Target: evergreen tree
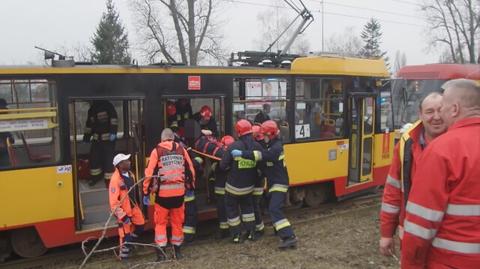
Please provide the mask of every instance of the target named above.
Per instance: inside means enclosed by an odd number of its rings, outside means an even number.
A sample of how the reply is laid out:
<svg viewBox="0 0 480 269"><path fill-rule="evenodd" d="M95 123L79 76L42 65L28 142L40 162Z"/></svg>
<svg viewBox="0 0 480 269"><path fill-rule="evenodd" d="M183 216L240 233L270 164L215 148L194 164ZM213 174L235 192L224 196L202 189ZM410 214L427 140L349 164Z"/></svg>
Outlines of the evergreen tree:
<svg viewBox="0 0 480 269"><path fill-rule="evenodd" d="M91 41L94 47L94 51L92 57L95 64L129 64L131 59L128 50L129 46L128 42L128 38L124 28L119 20L119 16L113 4L112 0L107 0L106 3L107 11L103 13L101 20Z"/></svg>
<svg viewBox="0 0 480 269"><path fill-rule="evenodd" d="M384 57L386 53L381 51L380 48L381 39L382 35L380 23L375 19L371 18L364 27L363 32L362 30L361 37L364 41L364 45L361 51L361 55L365 57Z"/></svg>

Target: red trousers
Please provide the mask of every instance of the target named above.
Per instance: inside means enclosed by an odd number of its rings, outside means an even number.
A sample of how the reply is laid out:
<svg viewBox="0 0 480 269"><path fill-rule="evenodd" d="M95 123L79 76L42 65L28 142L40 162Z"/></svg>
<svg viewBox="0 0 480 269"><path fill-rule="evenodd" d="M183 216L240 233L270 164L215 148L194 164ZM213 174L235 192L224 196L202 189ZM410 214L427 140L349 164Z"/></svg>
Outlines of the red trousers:
<svg viewBox="0 0 480 269"><path fill-rule="evenodd" d="M154 211L155 233L155 242L158 246L163 247L167 245L167 234L166 232L167 224L170 223L172 235L169 242L173 245L179 246L182 244L184 236L183 235L184 211L184 204L178 208L167 209L155 203Z"/></svg>

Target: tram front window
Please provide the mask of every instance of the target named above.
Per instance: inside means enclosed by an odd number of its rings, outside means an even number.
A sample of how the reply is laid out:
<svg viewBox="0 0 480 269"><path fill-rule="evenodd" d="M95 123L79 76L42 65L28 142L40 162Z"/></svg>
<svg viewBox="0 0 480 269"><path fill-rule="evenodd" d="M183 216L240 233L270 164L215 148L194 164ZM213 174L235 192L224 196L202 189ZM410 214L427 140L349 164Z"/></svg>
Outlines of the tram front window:
<svg viewBox="0 0 480 269"><path fill-rule="evenodd" d="M435 91L440 92L443 84L446 80L414 80L396 79L392 81L392 95L394 119L394 128L398 129L407 123L412 123L418 120L418 112L419 102L428 94Z"/></svg>

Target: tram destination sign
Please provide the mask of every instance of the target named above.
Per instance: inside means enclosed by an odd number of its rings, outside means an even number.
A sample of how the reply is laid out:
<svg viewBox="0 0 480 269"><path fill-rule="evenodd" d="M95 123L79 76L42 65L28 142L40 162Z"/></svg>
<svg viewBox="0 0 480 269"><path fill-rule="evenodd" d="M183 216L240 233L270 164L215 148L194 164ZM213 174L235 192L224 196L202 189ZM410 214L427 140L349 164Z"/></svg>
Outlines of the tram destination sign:
<svg viewBox="0 0 480 269"><path fill-rule="evenodd" d="M188 76L188 90L196 91L201 90L201 77L199 76Z"/></svg>
<svg viewBox="0 0 480 269"><path fill-rule="evenodd" d="M12 120L0 121L0 132L8 132L21 131L34 130L47 129L48 127L48 120L46 119L26 119L24 120Z"/></svg>

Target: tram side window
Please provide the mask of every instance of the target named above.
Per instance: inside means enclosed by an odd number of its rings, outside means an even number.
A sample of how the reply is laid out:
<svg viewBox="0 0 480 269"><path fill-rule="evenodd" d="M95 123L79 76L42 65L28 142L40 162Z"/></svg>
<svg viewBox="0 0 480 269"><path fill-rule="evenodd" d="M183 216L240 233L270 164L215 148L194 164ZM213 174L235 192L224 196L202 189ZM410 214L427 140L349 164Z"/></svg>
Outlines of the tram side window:
<svg viewBox="0 0 480 269"><path fill-rule="evenodd" d="M267 120L274 120L278 125L280 130L280 134L284 142L290 142L290 138L289 125L287 121L287 112L286 108L287 104L287 89L289 86L286 79L280 78L271 78L253 79L235 79L234 84L233 125L240 119L246 119L255 124L260 124Z"/></svg>
<svg viewBox="0 0 480 269"><path fill-rule="evenodd" d="M343 91L343 81L339 79L302 78L296 80L295 126L295 140L318 140L340 138L344 136L344 114Z"/></svg>
<svg viewBox="0 0 480 269"><path fill-rule="evenodd" d="M42 166L55 163L59 160L60 154L59 132L57 116L58 111L55 93L55 83L51 81L38 79L40 80L0 80L0 169L10 169L20 167L25 167Z"/></svg>

